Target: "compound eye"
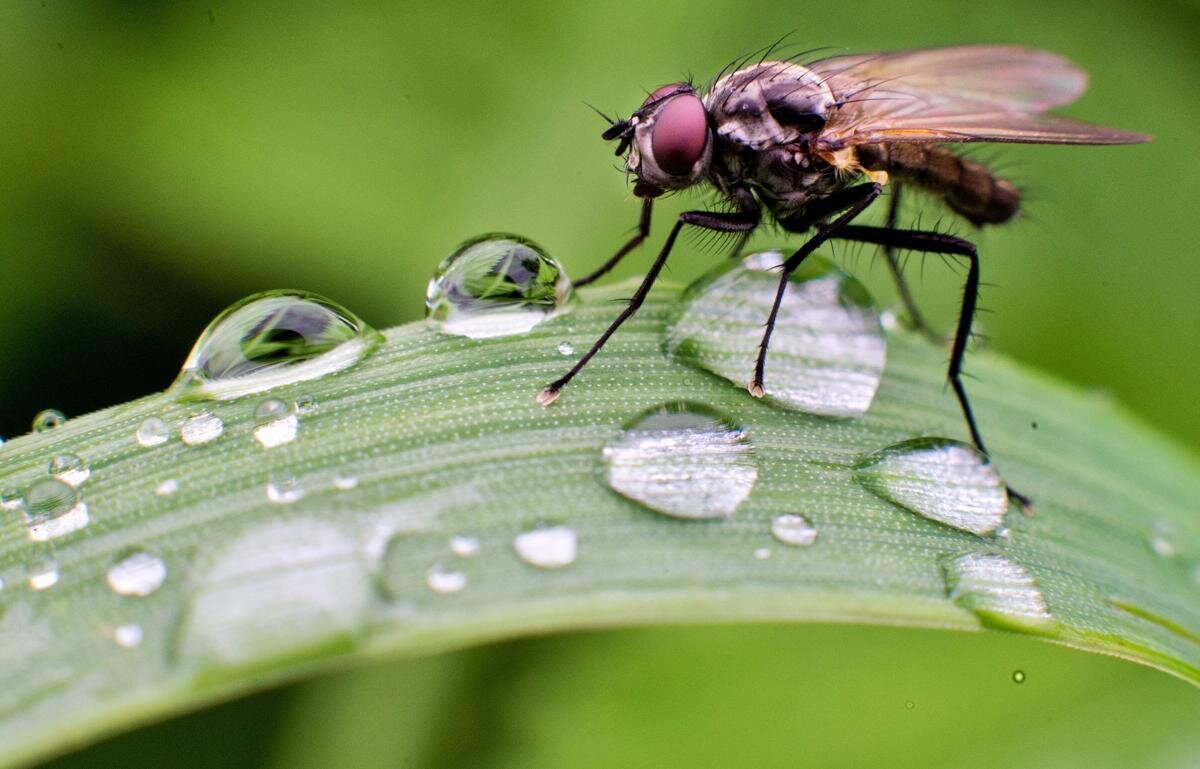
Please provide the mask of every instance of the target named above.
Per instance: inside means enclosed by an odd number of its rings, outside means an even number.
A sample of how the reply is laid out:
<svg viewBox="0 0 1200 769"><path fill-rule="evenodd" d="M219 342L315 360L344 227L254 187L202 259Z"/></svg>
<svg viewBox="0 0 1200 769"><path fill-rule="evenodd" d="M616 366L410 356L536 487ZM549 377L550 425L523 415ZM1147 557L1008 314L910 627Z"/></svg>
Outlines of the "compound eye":
<svg viewBox="0 0 1200 769"><path fill-rule="evenodd" d="M652 128L651 145L655 161L661 170L673 176L685 176L690 174L697 161L702 157L708 140L708 125L706 112L700 99L694 93L683 93L671 98L657 111Z"/></svg>

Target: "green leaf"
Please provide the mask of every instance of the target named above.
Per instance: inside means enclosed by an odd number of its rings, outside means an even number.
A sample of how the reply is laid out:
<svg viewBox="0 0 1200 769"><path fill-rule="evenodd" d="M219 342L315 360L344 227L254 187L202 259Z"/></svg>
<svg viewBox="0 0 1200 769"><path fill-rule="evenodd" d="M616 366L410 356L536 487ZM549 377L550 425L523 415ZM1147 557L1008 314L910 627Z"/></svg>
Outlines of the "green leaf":
<svg viewBox="0 0 1200 769"><path fill-rule="evenodd" d="M1150 432L1111 401L1032 374L985 350L970 356L970 389L999 474L1036 501L1036 516L1009 509L1003 534L978 536L922 517L877 495L855 477L864 458L901 441L923 437L964 438L960 415L943 382L945 354L906 332L889 333L886 374L870 411L860 419L831 419L785 410L664 354L664 324L678 302L677 290L660 289L551 408L536 405L536 393L575 359L559 351L563 341L582 352L612 318L619 288L583 292L583 302L523 335L483 340L443 335L426 323L392 329L380 349L351 369L273 390L268 397L302 402L296 439L266 450L253 438L254 412L266 394L204 404L155 394L0 446L0 490L29 487L61 453L81 456L91 475L78 483L87 525L35 542L21 513L7 509L0 520L0 649L0 739L8 766L170 713L368 656L433 651L551 630L618 625L759 620L864 622L969 630L997 627L1140 662L1200 684L1200 604L1197 600L1200 476L1195 459ZM603 452L640 414L683 400L727 416L751 444L758 478L748 498L728 518L681 520L651 511L608 487ZM578 552L546 570L518 557L514 539L538 528L573 533ZM815 543L796 547L772 538L772 521L784 514L802 514L817 530ZM178 439L182 422L205 409L223 422L220 437L191 447ZM167 442L144 448L134 434L152 416L171 427ZM1042 601L1031 617L1006 612L1003 597L1013 592ZM475 539L477 554L456 553L452 537Z"/></svg>

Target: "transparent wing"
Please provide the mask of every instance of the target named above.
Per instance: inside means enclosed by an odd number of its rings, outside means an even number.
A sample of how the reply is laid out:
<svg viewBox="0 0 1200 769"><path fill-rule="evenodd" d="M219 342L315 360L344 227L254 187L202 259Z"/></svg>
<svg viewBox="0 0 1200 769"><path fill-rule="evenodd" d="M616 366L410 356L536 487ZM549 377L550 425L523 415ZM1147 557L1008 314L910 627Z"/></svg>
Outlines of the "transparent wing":
<svg viewBox="0 0 1200 769"><path fill-rule="evenodd" d="M885 54L835 57L808 66L828 84L841 106L832 112L817 144L824 150L851 145L886 142L968 142L975 141L1076 144L1122 144L1149 140L1146 136L1039 113L1074 100L1086 89L1087 75L1067 59L1045 51L1007 46L965 46Z"/></svg>

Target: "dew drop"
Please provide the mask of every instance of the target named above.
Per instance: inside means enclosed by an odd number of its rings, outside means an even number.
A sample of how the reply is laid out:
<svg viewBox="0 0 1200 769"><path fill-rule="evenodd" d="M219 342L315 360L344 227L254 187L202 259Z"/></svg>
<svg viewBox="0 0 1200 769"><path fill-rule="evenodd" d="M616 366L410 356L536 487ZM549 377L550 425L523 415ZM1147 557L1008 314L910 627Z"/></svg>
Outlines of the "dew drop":
<svg viewBox="0 0 1200 769"><path fill-rule="evenodd" d="M169 429L165 421L158 417L149 417L142 421L135 433L135 438L141 447L151 447L160 445L166 442L169 436Z"/></svg>
<svg viewBox="0 0 1200 769"><path fill-rule="evenodd" d="M142 643L144 636L144 632L141 626L136 624L125 624L116 627L112 631L112 637L114 642L119 646L126 649L130 649L137 648Z"/></svg>
<svg viewBox="0 0 1200 769"><path fill-rule="evenodd" d="M167 573L166 566L162 559L150 553L140 550L125 555L106 572L106 582L113 592L119 595L144 597L152 594L164 583Z"/></svg>
<svg viewBox="0 0 1200 769"><path fill-rule="evenodd" d="M905 708L909 710L913 710L915 708L915 704L913 701L909 700L905 702Z"/></svg>
<svg viewBox="0 0 1200 769"><path fill-rule="evenodd" d="M439 564L431 568L426 575L426 583L430 590L442 594L448 594L460 592L467 586L468 578L464 572L456 570L448 570Z"/></svg>
<svg viewBox="0 0 1200 769"><path fill-rule="evenodd" d="M753 447L746 433L727 417L705 406L680 402L652 409L636 419L603 449L609 485L618 493L653 510L678 518L695 519L723 518L732 515L751 493L758 476Z"/></svg>
<svg viewBox="0 0 1200 769"><path fill-rule="evenodd" d="M62 412L55 409L48 409L38 412L35 416L32 423L32 430L37 433L43 433L54 429L60 426L66 421L66 417Z"/></svg>
<svg viewBox="0 0 1200 769"><path fill-rule="evenodd" d="M1045 625L1052 620L1042 593L1034 579L1024 567L1004 555L989 553L970 553L944 562L944 573L948 596L956 605L972 611L987 625L1012 629L1026 629Z"/></svg>
<svg viewBox="0 0 1200 769"><path fill-rule="evenodd" d="M0 491L0 510L24 512L26 508L24 493L19 489L13 487L9 487Z"/></svg>
<svg viewBox="0 0 1200 769"><path fill-rule="evenodd" d="M278 504L291 504L303 498L305 491L300 481L295 475L288 473L278 473L271 476L268 481L266 488L266 495L269 501Z"/></svg>
<svg viewBox="0 0 1200 769"><path fill-rule="evenodd" d="M513 547L518 557L528 564L544 569L557 569L565 567L575 562L577 555L577 535L573 529L561 526L534 529L520 534L514 538Z"/></svg>
<svg viewBox="0 0 1200 769"><path fill-rule="evenodd" d="M297 435L299 424L298 416L282 401L275 399L268 399L259 404L255 411L254 416L256 426L253 431L254 438L264 448L273 448L291 442Z"/></svg>
<svg viewBox="0 0 1200 769"><path fill-rule="evenodd" d="M459 535L452 537L450 541L451 550L459 557L472 557L478 554L480 548L480 544L477 538L469 536Z"/></svg>
<svg viewBox="0 0 1200 769"><path fill-rule="evenodd" d="M46 477L33 482L25 492L25 511L29 540L45 542L83 529L89 523L89 513L76 488L56 478Z"/></svg>
<svg viewBox="0 0 1200 769"><path fill-rule="evenodd" d="M570 295L571 285L561 265L537 245L519 236L499 233L481 236L463 243L440 263L427 287L426 298L426 317L440 322L440 329L448 333L478 339L523 333L528 331L560 308Z"/></svg>
<svg viewBox="0 0 1200 769"><path fill-rule="evenodd" d="M253 295L231 306L215 318L199 337L173 386L181 395L222 399L234 398L287 384L315 379L352 366L380 345L384 337L348 310L316 294L291 290L276 290Z"/></svg>
<svg viewBox="0 0 1200 769"><path fill-rule="evenodd" d="M155 489L155 495L162 497L169 496L175 493L179 490L180 485L178 479L166 479L158 484Z"/></svg>
<svg viewBox="0 0 1200 769"><path fill-rule="evenodd" d="M816 540L818 532L808 519L801 515L793 514L785 514L777 516L772 522L771 529L773 537L784 544L801 547L812 545Z"/></svg>
<svg viewBox="0 0 1200 769"><path fill-rule="evenodd" d="M317 408L318 403L315 397L310 394L306 394L297 398L294 405L296 413L300 415L308 414L314 412Z"/></svg>
<svg viewBox="0 0 1200 769"><path fill-rule="evenodd" d="M60 578L60 571L58 561L52 558L47 558L30 563L27 567L27 580L31 589L39 591L47 589L57 584Z"/></svg>
<svg viewBox="0 0 1200 769"><path fill-rule="evenodd" d="M768 560L771 556L771 550L766 547L755 548L753 554L757 560Z"/></svg>
<svg viewBox="0 0 1200 769"><path fill-rule="evenodd" d="M1024 683L1026 679L1026 675L1024 671L1020 670L1014 670L1012 673L1012 679L1014 683L1020 684Z"/></svg>
<svg viewBox="0 0 1200 769"><path fill-rule="evenodd" d="M781 304L766 361L763 395L778 406L831 417L857 417L867 411L879 386L886 361L886 340L873 300L861 284L828 261L812 255L793 273ZM774 250L750 254L741 261L719 266L686 289L666 331L666 350L684 362L712 372L740 386L751 377L763 332L763 325L770 312L778 286L782 252Z"/></svg>
<svg viewBox="0 0 1200 769"><path fill-rule="evenodd" d="M1148 542L1148 546L1155 555L1164 558L1174 558L1178 552L1173 542L1171 525L1164 521L1155 521Z"/></svg>
<svg viewBox="0 0 1200 769"><path fill-rule="evenodd" d="M356 475L339 473L332 478L332 483L335 489L343 491L354 489L358 486L359 480Z"/></svg>
<svg viewBox="0 0 1200 769"><path fill-rule="evenodd" d="M574 345L568 341L563 341L558 344L556 348L559 355L568 356L574 354L575 350Z"/></svg>
<svg viewBox="0 0 1200 769"><path fill-rule="evenodd" d="M1008 505L1006 488L986 456L966 443L944 438L922 437L897 443L862 458L854 470L854 478L872 493L922 516L957 529L983 535L993 532L1002 524Z"/></svg>
<svg viewBox="0 0 1200 769"><path fill-rule="evenodd" d="M189 446L194 446L204 444L216 439L223 433L224 427L222 420L210 412L204 411L191 416L182 423L180 430L180 436L183 443Z"/></svg>
<svg viewBox="0 0 1200 769"><path fill-rule="evenodd" d="M91 476L91 470L87 463L76 454L66 453L53 456L47 469L50 475L72 486L79 486Z"/></svg>

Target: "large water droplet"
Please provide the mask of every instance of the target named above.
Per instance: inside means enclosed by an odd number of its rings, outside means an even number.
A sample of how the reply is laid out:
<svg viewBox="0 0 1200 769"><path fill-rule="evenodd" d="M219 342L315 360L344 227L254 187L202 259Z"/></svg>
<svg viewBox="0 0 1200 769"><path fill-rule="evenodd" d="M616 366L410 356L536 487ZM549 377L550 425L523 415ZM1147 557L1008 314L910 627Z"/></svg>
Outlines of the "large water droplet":
<svg viewBox="0 0 1200 769"><path fill-rule="evenodd" d="M808 519L801 515L791 514L784 514L776 517L772 522L771 530L774 537L779 541L785 544L801 547L813 544L816 540L818 534L817 530Z"/></svg>
<svg viewBox="0 0 1200 769"><path fill-rule="evenodd" d="M201 445L216 439L223 433L224 425L221 419L210 412L205 411L191 416L182 423L180 430L180 436L183 443L189 446Z"/></svg>
<svg viewBox="0 0 1200 769"><path fill-rule="evenodd" d="M37 413L34 418L32 424L33 431L37 433L43 433L61 426L66 420L65 416L62 412L55 409L46 409Z"/></svg>
<svg viewBox="0 0 1200 769"><path fill-rule="evenodd" d="M489 234L465 242L439 264L426 292L426 316L440 322L442 331L476 339L523 333L544 320L565 302L571 292L571 285L561 265L534 243L515 235Z"/></svg>
<svg viewBox="0 0 1200 769"><path fill-rule="evenodd" d="M860 283L825 259L810 255L791 276L771 339L764 376L765 396L778 405L810 413L836 417L855 417L867 412L880 383L886 359L886 340L872 299ZM666 350L689 364L708 370L741 386L752 378L757 353L779 282L778 268L784 260L781 252L773 250L751 254L741 261L721 266L694 282L685 292L667 329Z"/></svg>
<svg viewBox="0 0 1200 769"><path fill-rule="evenodd" d="M693 519L710 519L731 516L750 494L759 475L751 442L745 432L724 415L705 406L691 403L675 403L656 408L640 416L603 449L609 485L620 494L653 510L675 517Z"/></svg>
<svg viewBox="0 0 1200 769"><path fill-rule="evenodd" d="M854 469L854 478L870 491L915 513L957 529L983 535L993 532L1002 524L1008 505L1006 488L986 456L970 445L946 438L924 437L901 442L865 456Z"/></svg>
<svg viewBox="0 0 1200 769"><path fill-rule="evenodd" d="M320 296L302 291L278 290L256 294L233 305L218 316L204 331L191 351L174 386L178 392L192 396L223 399L234 398L286 384L314 379L350 367L379 345L384 337L348 310Z"/></svg>
<svg viewBox="0 0 1200 769"><path fill-rule="evenodd" d="M521 560L531 565L545 569L556 569L565 567L575 562L577 555L577 535L573 529L561 526L537 528L520 534L514 538L513 545L515 552Z"/></svg>
<svg viewBox="0 0 1200 769"><path fill-rule="evenodd" d="M460 570L447 569L441 564L437 564L426 573L426 584L435 593L448 594L460 592L467 586L468 580L467 575Z"/></svg>
<svg viewBox="0 0 1200 769"><path fill-rule="evenodd" d="M144 597L152 594L164 583L167 573L166 565L161 558L141 550L127 554L111 567L106 574L106 582L113 591L119 595Z"/></svg>
<svg viewBox="0 0 1200 769"><path fill-rule="evenodd" d="M297 435L300 420L294 411L281 401L276 399L268 399L259 404L255 411L254 416L256 425L253 432L255 440L264 448L273 448L291 442Z"/></svg>
<svg viewBox="0 0 1200 769"><path fill-rule="evenodd" d="M88 509L75 487L56 478L46 477L33 482L25 492L25 512L27 520L29 539L40 542L48 541L77 531L85 527L89 521Z"/></svg>
<svg viewBox="0 0 1200 769"><path fill-rule="evenodd" d="M1018 629L1042 626L1052 621L1045 599L1034 579L1024 567L1004 555L989 553L969 553L943 563L948 597L956 604L977 614L984 623L992 626Z"/></svg>
<svg viewBox="0 0 1200 769"><path fill-rule="evenodd" d="M26 568L27 580L31 589L39 591L47 589L57 584L60 578L59 564L55 558L42 558L29 563Z"/></svg>
<svg viewBox="0 0 1200 769"><path fill-rule="evenodd" d="M160 445L168 441L169 429L165 421L158 417L147 417L139 426L135 434L138 444L144 447L151 447Z"/></svg>
<svg viewBox="0 0 1200 769"><path fill-rule="evenodd" d="M65 453L56 455L49 461L48 472L54 477L72 486L78 486L89 478L91 474L90 466L77 454Z"/></svg>

